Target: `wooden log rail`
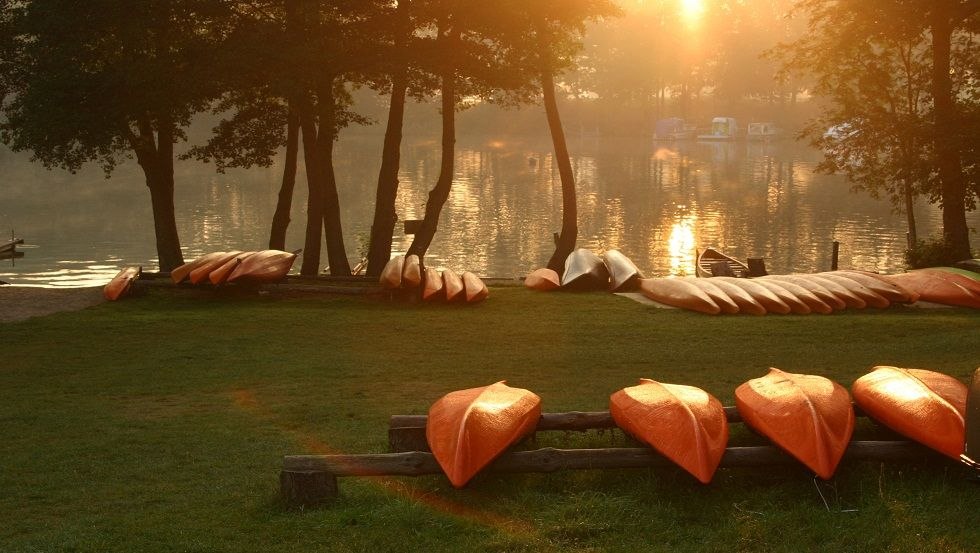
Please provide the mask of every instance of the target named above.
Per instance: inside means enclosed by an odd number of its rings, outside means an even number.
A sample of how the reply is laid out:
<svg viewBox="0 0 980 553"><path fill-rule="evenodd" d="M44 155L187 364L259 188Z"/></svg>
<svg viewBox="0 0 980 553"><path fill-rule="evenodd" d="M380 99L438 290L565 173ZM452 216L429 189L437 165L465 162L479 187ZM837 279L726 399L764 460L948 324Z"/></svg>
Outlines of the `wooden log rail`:
<svg viewBox="0 0 980 553"><path fill-rule="evenodd" d="M330 501L338 495L338 476L415 476L441 474L442 470L428 448L425 438L426 415L395 415L390 418L389 439L393 453L379 454L312 455L285 455L280 476L281 495L286 502L295 505L314 505ZM507 451L484 470L490 472L552 472L562 470L576 470L666 467L674 464L652 449L645 447L616 447L593 449L560 449L548 447L529 451ZM843 458L849 460L899 461L939 455L920 445L905 441L853 441L849 445ZM617 428L608 411L593 412L543 413L536 431L580 431ZM720 467L740 467L797 464L797 460L774 446L728 447L720 463ZM728 422L742 422L735 407L725 407Z"/></svg>

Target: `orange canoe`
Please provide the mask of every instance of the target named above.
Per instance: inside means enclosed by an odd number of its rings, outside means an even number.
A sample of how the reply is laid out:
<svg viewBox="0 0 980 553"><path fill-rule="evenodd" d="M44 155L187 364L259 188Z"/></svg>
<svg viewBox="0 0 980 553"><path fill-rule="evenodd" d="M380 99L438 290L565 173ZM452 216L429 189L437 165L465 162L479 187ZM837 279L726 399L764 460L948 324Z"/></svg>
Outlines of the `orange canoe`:
<svg viewBox="0 0 980 553"><path fill-rule="evenodd" d="M464 289L464 284L460 276L450 269L446 268L442 273L447 302L465 298Z"/></svg>
<svg viewBox="0 0 980 553"><path fill-rule="evenodd" d="M276 283L285 278L297 257L296 253L289 252L274 250L264 250L247 257L232 271L227 280L231 282L239 281L261 283Z"/></svg>
<svg viewBox="0 0 980 553"><path fill-rule="evenodd" d="M464 286L465 298L468 303L477 303L483 301L488 297L489 293L488 289L484 282L475 274L466 270L461 276Z"/></svg>
<svg viewBox="0 0 980 553"><path fill-rule="evenodd" d="M769 276L757 278L754 281L764 284L774 284L784 290L798 301L804 304L809 312L823 314L828 314L834 311L833 307L807 288L787 279L780 279Z"/></svg>
<svg viewBox="0 0 980 553"><path fill-rule="evenodd" d="M792 292L797 289L792 286L785 286L790 283L796 287L802 288L811 294L832 310L844 310L847 306L846 302L832 293L829 289L812 279L806 278L799 275L769 275L764 278L778 282ZM811 305L811 309L822 313L820 306ZM799 293L795 294L800 297Z"/></svg>
<svg viewBox="0 0 980 553"><path fill-rule="evenodd" d="M379 278L379 281L383 288L388 289L396 289L401 287L402 276L405 260L405 256L400 255L394 257L389 260L383 269Z"/></svg>
<svg viewBox="0 0 980 553"><path fill-rule="evenodd" d="M434 301L445 297L443 277L441 273L433 268L427 267L424 272L424 286L422 292L422 299L426 301Z"/></svg>
<svg viewBox="0 0 980 553"><path fill-rule="evenodd" d="M847 390L835 382L820 376L787 373L773 367L766 376L748 381L735 390L736 405L739 413L746 423L807 466L823 479L828 479L833 475L853 433L855 416Z"/></svg>
<svg viewBox="0 0 980 553"><path fill-rule="evenodd" d="M888 366L880 366L855 381L852 390L855 401L868 415L885 426L907 437L955 459L963 452L965 431L964 422L968 387L954 377L928 370L899 368Z"/></svg>
<svg viewBox="0 0 980 553"><path fill-rule="evenodd" d="M831 279L827 279L815 274L801 274L796 276L803 277L825 288L838 298L845 303L848 308L861 309L867 307L867 302L858 295L845 286Z"/></svg>
<svg viewBox="0 0 980 553"><path fill-rule="evenodd" d="M524 280L524 286L532 290L543 291L550 291L560 288L560 278L556 271L546 268L540 268L533 271L526 276Z"/></svg>
<svg viewBox="0 0 980 553"><path fill-rule="evenodd" d="M722 314L736 314L740 312L740 306L725 291L706 278L696 277L687 277L684 280L693 284L699 288L710 297L713 302L720 308Z"/></svg>
<svg viewBox="0 0 980 553"><path fill-rule="evenodd" d="M889 279L884 275L865 271L845 270L836 271L842 276L856 281L877 293L892 302L903 303L912 303L918 300L918 294L913 291L902 286Z"/></svg>
<svg viewBox="0 0 980 553"><path fill-rule="evenodd" d="M105 286L103 292L106 299L110 301L115 301L130 291L134 281L138 279L141 273L141 267L126 267L114 276Z"/></svg>
<svg viewBox="0 0 980 553"><path fill-rule="evenodd" d="M711 284L725 292L728 297L738 305L740 313L756 315L765 315L767 312L766 308L750 294L746 290L719 277L712 277Z"/></svg>
<svg viewBox="0 0 980 553"><path fill-rule="evenodd" d="M703 291L695 285L683 279L670 278L639 279L640 290L645 296L657 302L672 306L714 315L721 313L721 308Z"/></svg>
<svg viewBox="0 0 980 553"><path fill-rule="evenodd" d="M405 257L401 278L401 286L405 288L418 288L422 282L422 275L419 257L414 254Z"/></svg>
<svg viewBox="0 0 980 553"><path fill-rule="evenodd" d="M235 269L246 259L257 253L257 252L252 251L250 252L244 252L229 260L221 266L214 270L209 274L208 279L214 285L220 285L227 281Z"/></svg>
<svg viewBox="0 0 980 553"><path fill-rule="evenodd" d="M888 308L892 303L885 297L855 280L844 275L837 271L830 272L825 272L817 273L818 276L824 279L829 280L845 288L860 298L869 306L876 308Z"/></svg>
<svg viewBox="0 0 980 553"><path fill-rule="evenodd" d="M935 273L937 272L922 270L887 276L891 280L918 293L920 300L954 306L980 308L980 295L976 295L972 291L958 283Z"/></svg>
<svg viewBox="0 0 980 553"><path fill-rule="evenodd" d="M729 277L712 277L712 281L726 282L741 288L766 309L767 313L787 314L791 313L792 309L768 288L755 282L756 279Z"/></svg>
<svg viewBox="0 0 980 553"><path fill-rule="evenodd" d="M648 379L640 379L640 385L622 389L610 396L610 413L618 426L641 441L649 445L704 483L710 482L724 454L728 439L728 425L723 407L717 399L703 390L690 386L659 383Z"/></svg>
<svg viewBox="0 0 980 553"><path fill-rule="evenodd" d="M170 274L172 280L176 285L188 278L191 272L199 267L216 259L222 256L226 252L213 252L201 256L178 267L172 270Z"/></svg>
<svg viewBox="0 0 980 553"><path fill-rule="evenodd" d="M230 260L244 252L237 251L224 252L205 263L192 270L189 274L189 279L192 284L199 284L209 279L210 273L219 268Z"/></svg>
<svg viewBox="0 0 980 553"><path fill-rule="evenodd" d="M804 301L788 290L778 282L761 278L754 278L752 283L763 287L767 289L789 307L793 314L810 314L813 310Z"/></svg>
<svg viewBox="0 0 980 553"><path fill-rule="evenodd" d="M454 487L462 487L477 473L512 445L535 429L541 416L540 397L528 390L509 387L502 381L488 386L451 392L438 400L429 409L426 431L427 440L433 454Z"/></svg>

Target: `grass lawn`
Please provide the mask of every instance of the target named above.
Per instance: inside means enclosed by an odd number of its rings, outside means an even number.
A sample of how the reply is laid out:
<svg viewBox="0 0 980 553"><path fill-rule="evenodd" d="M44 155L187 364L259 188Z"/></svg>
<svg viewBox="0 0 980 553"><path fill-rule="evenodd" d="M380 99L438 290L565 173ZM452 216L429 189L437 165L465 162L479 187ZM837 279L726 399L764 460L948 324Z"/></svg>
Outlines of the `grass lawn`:
<svg viewBox="0 0 980 553"><path fill-rule="evenodd" d="M609 394L644 377L703 387L730 406L735 386L773 367L828 376L847 386L877 363L938 370L966 380L980 363L980 312L954 309L846 312L827 316L712 317L649 307L607 294L536 294L520 288L493 288L489 301L474 307L395 304L357 297L217 297L153 289L146 297L0 326L0 339L7 347L0 369L0 551L227 551L231 552L306 551L975 551L980 544L980 484L965 482L966 471L953 461L934 460L892 464L853 462L842 464L834 480L817 484L802 467L722 469L708 487L677 469L565 472L543 475L481 475L465 490L453 490L444 477L340 479L341 498L330 507L290 511L278 501L278 474L283 454L385 452L388 415L424 413L442 393L503 380L541 395L545 411L606 410ZM548 445L622 444L621 433L551 436ZM763 443L736 425L733 445ZM867 421L859 423L856 439L881 436Z"/></svg>

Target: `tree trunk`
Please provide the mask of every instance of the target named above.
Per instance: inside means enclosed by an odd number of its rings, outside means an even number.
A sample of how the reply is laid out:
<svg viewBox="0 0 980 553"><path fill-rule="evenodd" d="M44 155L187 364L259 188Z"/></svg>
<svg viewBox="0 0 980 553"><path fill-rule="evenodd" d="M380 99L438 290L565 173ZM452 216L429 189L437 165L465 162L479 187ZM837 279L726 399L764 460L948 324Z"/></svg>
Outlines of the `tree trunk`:
<svg viewBox="0 0 980 553"><path fill-rule="evenodd" d="M390 258L393 232L398 218L395 209L398 187L398 173L400 165L400 151L407 85L407 70L402 69L394 78L392 88L388 119L384 142L381 167L379 171L375 213L372 226L368 259L367 275L375 277L379 275Z"/></svg>
<svg viewBox="0 0 980 553"><path fill-rule="evenodd" d="M959 120L950 76L952 26L949 14L937 6L933 8L931 16L932 46L932 89L934 101L934 139L937 171L940 184L944 242L955 259L966 259L971 257L968 226L966 220L966 183L963 175L957 141Z"/></svg>
<svg viewBox="0 0 980 553"><path fill-rule="evenodd" d="M559 115L552 73L550 67L546 66L542 71L541 76L543 96L547 119L552 138L555 151L555 158L558 166L562 189L562 224L561 231L556 241L555 250L548 263L548 268L553 269L560 275L564 272L565 261L569 254L574 250L577 238L577 202L574 178L562 125Z"/></svg>
<svg viewBox="0 0 980 553"><path fill-rule="evenodd" d="M316 276L319 271L319 265L321 245L321 232L323 219L322 202L322 187L319 175L319 165L316 161L316 148L317 132L313 117L305 107L300 114L300 127L303 139L304 161L308 184L307 223L303 259L301 274L307 276Z"/></svg>
<svg viewBox="0 0 980 553"><path fill-rule="evenodd" d="M319 131L317 135L317 154L316 158L322 185L322 212L330 275L350 276L351 270L344 245L338 194L333 163L333 150L337 135L336 106L333 88L333 79L325 79L318 91Z"/></svg>
<svg viewBox="0 0 980 553"><path fill-rule="evenodd" d="M144 173L146 184L150 192L157 252L160 272L168 272L184 263L175 218L174 189L173 148L174 143L173 124L167 117L158 122L157 138L155 142L153 129L149 120L145 118L139 122L140 135L131 138L131 145L136 153L138 162Z"/></svg>
<svg viewBox="0 0 980 553"><path fill-rule="evenodd" d="M407 253L418 255L421 261L433 239L438 227L438 222L442 209L450 194L454 174L455 132L455 106L456 102L455 85L455 70L451 66L443 70L441 78L442 108L442 145L440 173L436 184L430 192L427 200L425 214L420 228L416 234ZM451 39L456 38L456 33Z"/></svg>
<svg viewBox="0 0 980 553"><path fill-rule="evenodd" d="M290 222L290 213L297 169L299 132L299 117L295 109L291 106L289 110L287 122L287 134L286 153L282 181L275 213L273 217L270 234L269 249L285 250L285 241L287 229Z"/></svg>

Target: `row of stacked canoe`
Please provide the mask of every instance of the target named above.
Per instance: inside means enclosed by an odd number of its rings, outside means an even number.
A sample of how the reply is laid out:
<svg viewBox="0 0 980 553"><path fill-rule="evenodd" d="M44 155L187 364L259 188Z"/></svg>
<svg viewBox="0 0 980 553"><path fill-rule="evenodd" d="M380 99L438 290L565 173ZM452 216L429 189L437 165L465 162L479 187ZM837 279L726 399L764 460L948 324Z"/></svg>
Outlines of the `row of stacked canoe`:
<svg viewBox="0 0 980 553"><path fill-rule="evenodd" d="M608 289L612 291L638 291L659 304L711 314L803 314L816 313L825 314L844 309L885 308L893 304L908 304L920 301L953 306L980 308L980 275L956 268L933 268L892 275L845 270L806 274L770 275L755 278L715 277L644 278L632 261L616 250L608 250L601 258L588 250L578 249L567 258L563 276L549 269L538 269L525 276L525 287L543 291L562 289Z"/></svg>
<svg viewBox="0 0 980 553"><path fill-rule="evenodd" d="M272 249L257 251L222 251L205 254L172 270L170 274L172 280L176 285L187 280L192 284L204 284L219 285L232 282L275 283L285 278L297 257L297 253Z"/></svg>
<svg viewBox="0 0 980 553"><path fill-rule="evenodd" d="M880 366L853 382L850 395L845 387L822 376L790 373L773 368L767 375L742 383L735 391L736 410L744 422L825 480L833 476L853 434L855 422L854 402L873 420L908 438L956 460L964 453L967 386L952 376L927 370ZM610 414L618 427L649 446L705 484L710 482L725 452L729 436L728 421L722 404L713 396L700 388L641 379L639 384L612 393L609 404ZM511 446L534 431L541 416L541 398L529 390L510 387L503 381L487 386L451 392L430 406L425 433L431 451L453 486L461 487Z"/></svg>
<svg viewBox="0 0 980 553"><path fill-rule="evenodd" d="M424 267L416 254L400 255L391 258L382 271L379 281L384 289L389 290L418 291L424 301L431 302L438 301L476 303L483 301L488 297L489 291L484 282L475 274L469 271L463 271L460 275L448 268L440 271L430 267Z"/></svg>

